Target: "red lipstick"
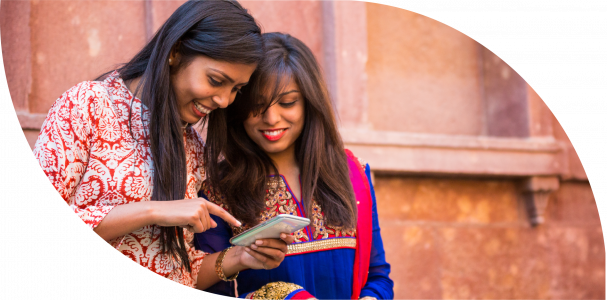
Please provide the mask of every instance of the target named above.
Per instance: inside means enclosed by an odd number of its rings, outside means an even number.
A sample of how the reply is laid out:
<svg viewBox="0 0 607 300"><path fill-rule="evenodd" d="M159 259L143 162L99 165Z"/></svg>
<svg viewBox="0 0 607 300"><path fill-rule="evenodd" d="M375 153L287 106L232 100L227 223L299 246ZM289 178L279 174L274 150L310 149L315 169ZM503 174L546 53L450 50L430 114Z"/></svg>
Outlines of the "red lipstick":
<svg viewBox="0 0 607 300"><path fill-rule="evenodd" d="M278 141L284 135L288 129L284 128L282 129L260 130L261 134L268 140L272 142L274 141Z"/></svg>
<svg viewBox="0 0 607 300"><path fill-rule="evenodd" d="M196 115L201 118L206 116L207 115L201 112L197 109L195 104L194 103L193 101L192 104L192 109L195 115Z"/></svg>

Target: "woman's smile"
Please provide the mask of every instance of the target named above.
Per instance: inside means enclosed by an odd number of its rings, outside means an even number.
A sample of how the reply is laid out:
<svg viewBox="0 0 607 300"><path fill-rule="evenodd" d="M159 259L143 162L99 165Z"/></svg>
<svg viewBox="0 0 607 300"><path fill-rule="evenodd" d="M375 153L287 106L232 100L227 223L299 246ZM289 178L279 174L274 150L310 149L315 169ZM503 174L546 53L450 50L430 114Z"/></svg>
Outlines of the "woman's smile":
<svg viewBox="0 0 607 300"><path fill-rule="evenodd" d="M265 138L272 142L274 141L278 141L281 137L283 137L286 132L289 129L287 128L284 128L280 129L275 129L259 130Z"/></svg>
<svg viewBox="0 0 607 300"><path fill-rule="evenodd" d="M194 113L195 114L199 117L202 118L209 114L213 109L207 107L195 101L193 101L192 104L192 109Z"/></svg>

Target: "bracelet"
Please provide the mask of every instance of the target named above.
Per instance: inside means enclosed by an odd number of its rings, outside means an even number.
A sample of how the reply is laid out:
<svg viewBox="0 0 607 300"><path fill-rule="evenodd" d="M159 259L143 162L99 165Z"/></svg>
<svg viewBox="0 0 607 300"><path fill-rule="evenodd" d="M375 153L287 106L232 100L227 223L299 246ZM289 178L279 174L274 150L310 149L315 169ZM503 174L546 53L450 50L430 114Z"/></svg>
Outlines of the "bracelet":
<svg viewBox="0 0 607 300"><path fill-rule="evenodd" d="M227 253L233 246L230 247L225 249L221 252L217 258L215 265L215 271L217 275L221 280L226 281L232 281L236 279L239 273L239 272L228 278L225 275L223 269L223 261Z"/></svg>

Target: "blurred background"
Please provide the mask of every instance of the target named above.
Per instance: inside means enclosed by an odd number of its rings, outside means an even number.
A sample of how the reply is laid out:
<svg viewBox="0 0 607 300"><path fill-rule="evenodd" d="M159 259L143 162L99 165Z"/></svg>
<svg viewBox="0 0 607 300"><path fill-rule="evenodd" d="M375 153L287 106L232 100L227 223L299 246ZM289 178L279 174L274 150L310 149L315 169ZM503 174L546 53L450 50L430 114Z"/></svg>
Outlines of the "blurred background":
<svg viewBox="0 0 607 300"><path fill-rule="evenodd" d="M462 299L467 298L504 299L605 299L605 249L597 207L583 167L564 131L542 100L521 77L496 55L465 35L439 22L408 11L378 4L340 1L240 1L260 23L265 31L282 31L301 39L312 49L323 68L340 122L340 129L347 147L370 164L373 174L383 238L397 299ZM92 79L130 59L183 1L17 1L3 0L0 4L0 28L4 64L12 101L25 135L32 148L50 106L65 91L79 82Z"/></svg>

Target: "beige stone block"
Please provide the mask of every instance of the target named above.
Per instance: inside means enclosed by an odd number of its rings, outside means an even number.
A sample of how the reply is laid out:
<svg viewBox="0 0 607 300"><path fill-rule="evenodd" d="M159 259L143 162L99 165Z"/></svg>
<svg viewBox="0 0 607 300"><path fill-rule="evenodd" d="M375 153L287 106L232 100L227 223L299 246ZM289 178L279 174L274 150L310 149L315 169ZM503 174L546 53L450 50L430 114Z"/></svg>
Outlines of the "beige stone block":
<svg viewBox="0 0 607 300"><path fill-rule="evenodd" d="M456 222L464 224L490 224L497 223L520 224L519 211L517 201L517 188L515 183L509 181L415 178L375 175L375 189L379 212L381 219L431 222Z"/></svg>
<svg viewBox="0 0 607 300"><path fill-rule="evenodd" d="M28 95L31 88L31 53L30 30L29 22L30 20L30 1L1 1L0 16L1 39L4 67L11 96L15 110L20 111L29 111L29 106Z"/></svg>
<svg viewBox="0 0 607 300"><path fill-rule="evenodd" d="M568 163L568 172L563 177L567 179L588 180L588 178L586 174L581 161L577 154L573 144L568 137L565 131L556 118L553 115L553 130L555 138L563 143L566 150L567 159Z"/></svg>
<svg viewBox="0 0 607 300"><path fill-rule="evenodd" d="M434 229L420 226L398 225L390 223L382 223L382 237L387 260L391 265L391 272L390 276L394 283L395 299L436 299L441 297L440 288L440 262L437 256L437 246L434 237L435 234Z"/></svg>
<svg viewBox="0 0 607 300"><path fill-rule="evenodd" d="M491 136L527 138L530 134L528 92L528 86L521 76L505 62L492 52L484 47L481 47L481 51L483 66L482 80L483 82L483 96L485 104L486 124L486 134Z"/></svg>
<svg viewBox="0 0 607 300"><path fill-rule="evenodd" d="M434 20L412 12L387 6L367 3L368 41L368 56L367 71L368 75L369 117L373 129L423 133L478 135L483 134L484 112L480 74L482 68L479 53L480 46L472 39L452 28Z"/></svg>
<svg viewBox="0 0 607 300"><path fill-rule="evenodd" d="M23 129L23 132L30 147L33 150L39 134L39 131L37 130Z"/></svg>
<svg viewBox="0 0 607 300"><path fill-rule="evenodd" d="M588 182L563 182L559 190L553 193L550 197L546 213L548 221L553 224L576 226L600 226L601 224L595 199L590 186Z"/></svg>
<svg viewBox="0 0 607 300"><path fill-rule="evenodd" d="M546 242L546 233L542 230L531 231L526 229L513 227L509 228L496 228L446 227L439 231L440 242L443 246L440 252L441 270L442 299L549 299L551 286L551 262L549 254L550 247Z"/></svg>
<svg viewBox="0 0 607 300"><path fill-rule="evenodd" d="M299 39L303 42L310 48L321 65L323 64L322 33L322 20L321 1L248 1L239 1L253 16L261 26L263 32L280 32L287 33Z"/></svg>
<svg viewBox="0 0 607 300"><path fill-rule="evenodd" d="M560 227L558 228L550 228L548 232L548 240L551 250L551 274L552 278L551 287L551 298L560 299L605 299L605 248L603 240L603 235L600 227L589 228L569 227Z"/></svg>
<svg viewBox="0 0 607 300"><path fill-rule="evenodd" d="M157 31L171 15L179 6L186 2L185 0L171 0L167 1L161 0L154 0L149 2L149 6L148 11L147 22L151 23L150 33L155 34Z"/></svg>
<svg viewBox="0 0 607 300"><path fill-rule="evenodd" d="M68 89L81 81L92 80L104 72L112 70L120 64L128 61L142 48L145 42L144 1L31 1L31 7L32 85L30 100L30 112L45 114L57 98Z"/></svg>
<svg viewBox="0 0 607 300"><path fill-rule="evenodd" d="M547 106L544 102L531 86L527 86L528 101L529 109L530 136L553 136L553 126L552 121L553 117L551 112Z"/></svg>

